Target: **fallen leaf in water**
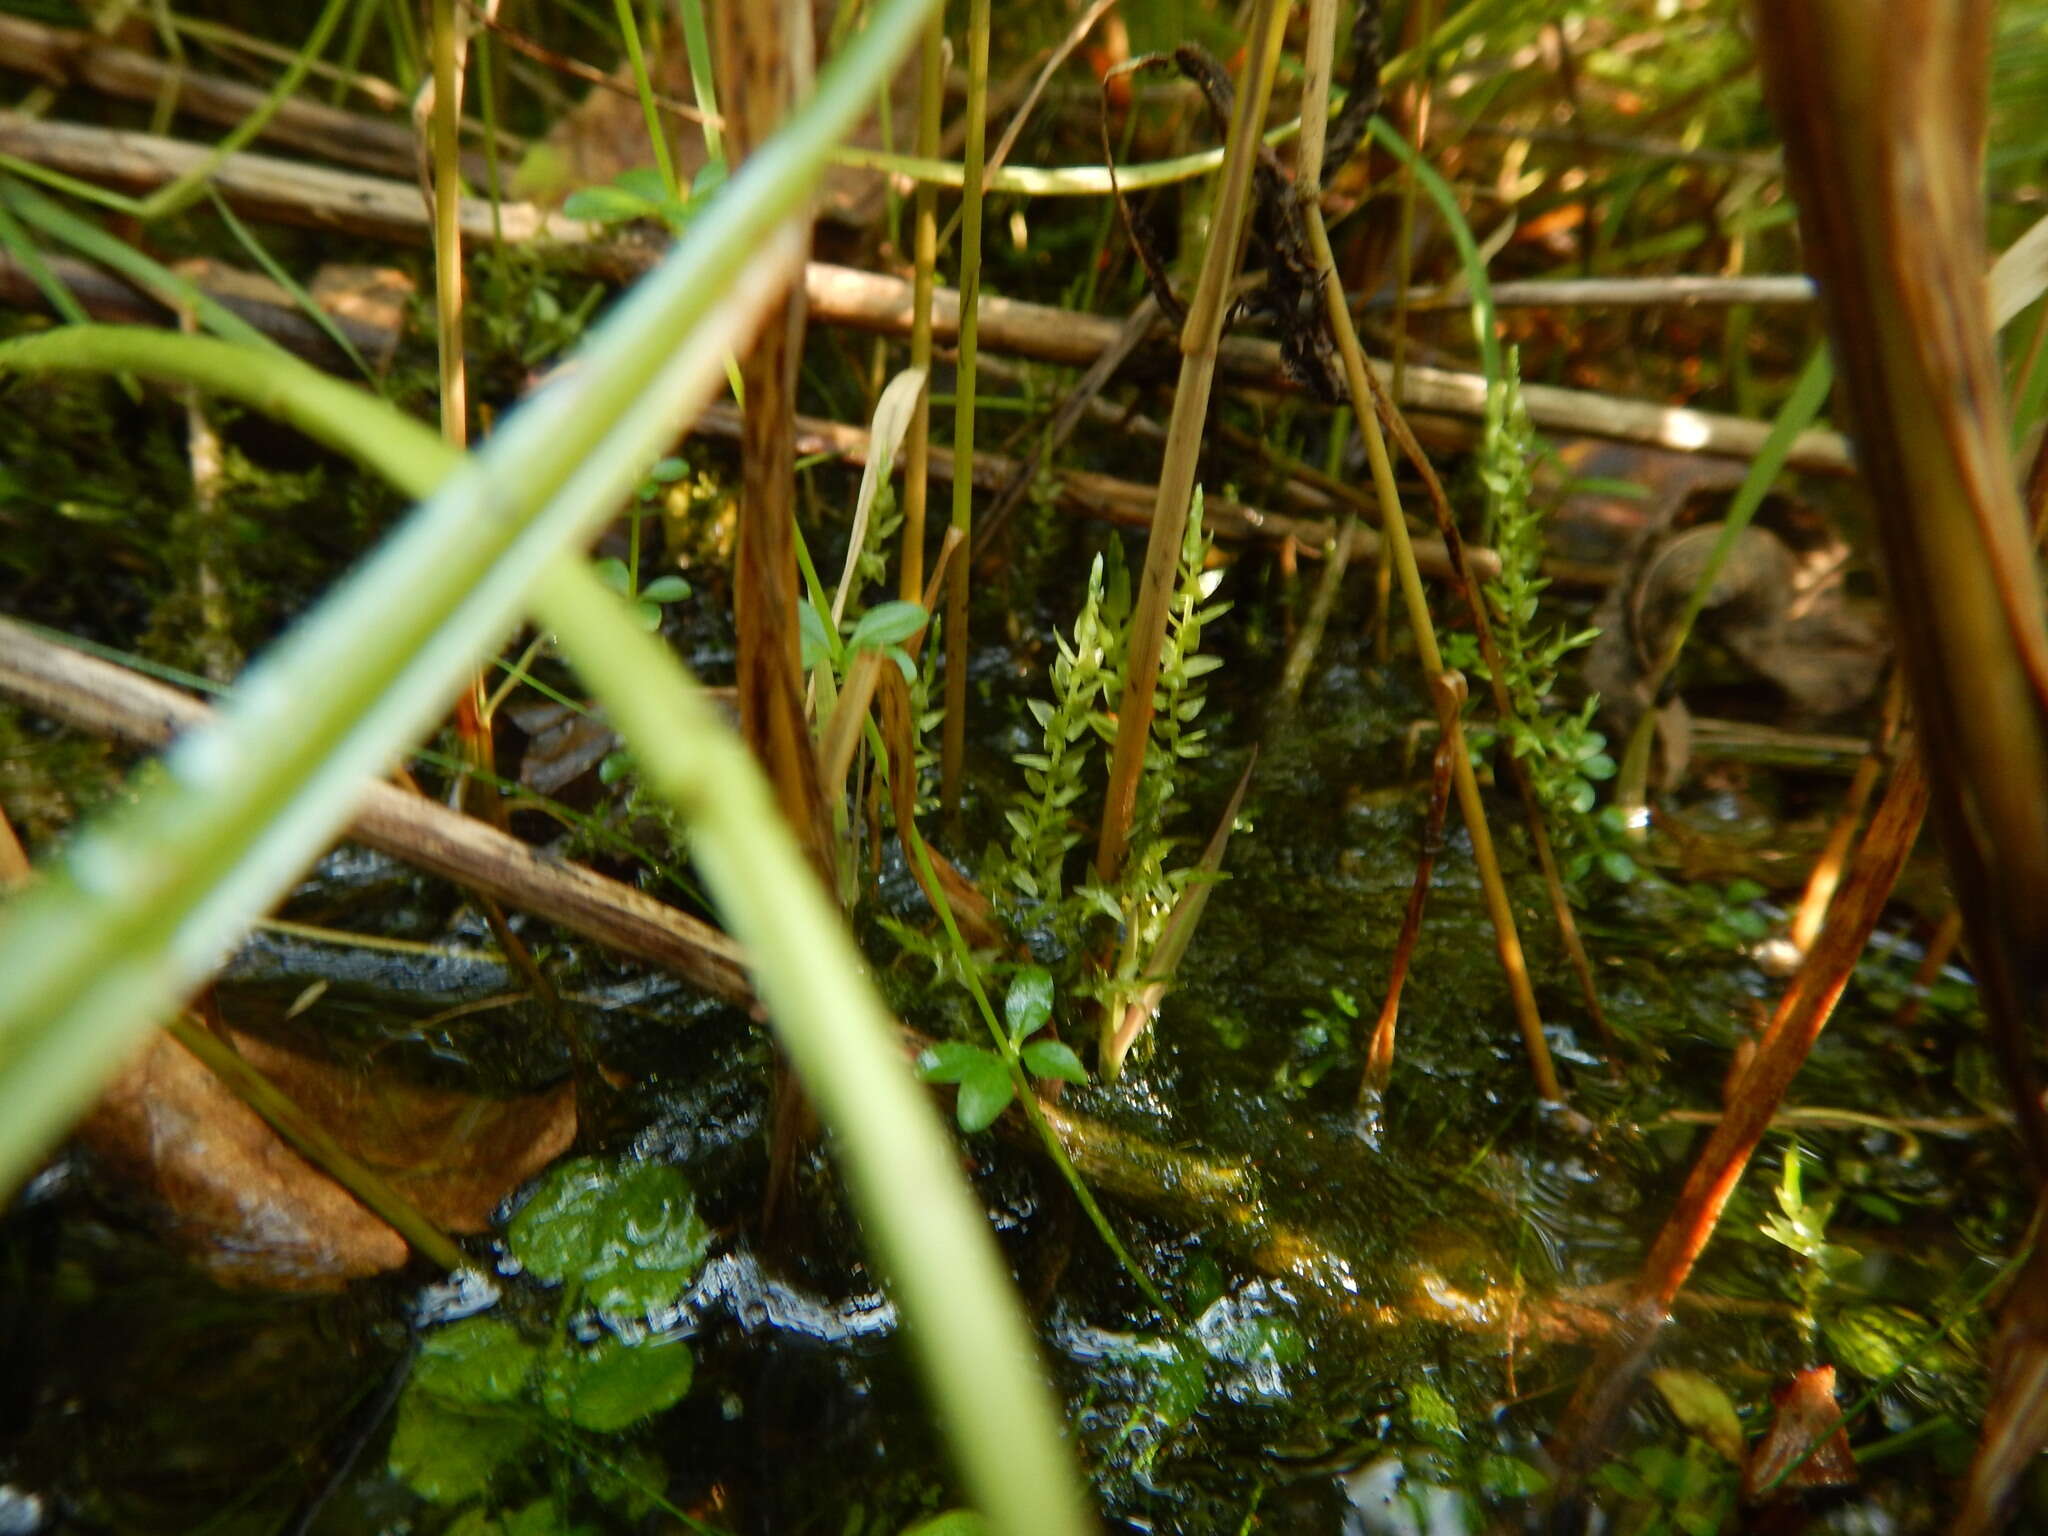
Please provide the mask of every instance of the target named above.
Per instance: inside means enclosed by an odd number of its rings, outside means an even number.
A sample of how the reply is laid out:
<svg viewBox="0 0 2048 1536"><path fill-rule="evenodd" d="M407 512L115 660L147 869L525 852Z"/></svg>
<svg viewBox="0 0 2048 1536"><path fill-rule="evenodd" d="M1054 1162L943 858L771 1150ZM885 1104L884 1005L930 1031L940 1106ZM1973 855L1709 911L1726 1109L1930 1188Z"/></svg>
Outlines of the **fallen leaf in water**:
<svg viewBox="0 0 2048 1536"><path fill-rule="evenodd" d="M225 1286L293 1291L332 1291L351 1279L401 1267L410 1253L400 1236L297 1154L179 1043L159 1032L112 1082L78 1129L78 1137L113 1177L153 1198L167 1240Z"/></svg>
<svg viewBox="0 0 2048 1536"><path fill-rule="evenodd" d="M1705 640L1717 642L1747 676L1768 689L1762 713L1773 726L1806 728L1852 709L1872 696L1890 651L1873 607L1846 599L1841 585L1848 550L1788 498L1767 497L1758 521L1740 531L1706 591L1688 650ZM1682 696L1650 693L1686 608L1725 531L1719 487L1694 490L1670 524L1652 528L1640 539L1625 574L1594 617L1600 635L1587 655L1583 679L1601 697L1603 714L1624 741L1644 711L1655 710L1665 783L1682 778L1691 752L1690 714Z"/></svg>
<svg viewBox="0 0 2048 1536"><path fill-rule="evenodd" d="M266 1040L230 1030L229 1037L244 1057L350 1153L383 1177L440 1228L453 1233L484 1232L498 1203L568 1149L577 1128L575 1092L571 1083L533 1094L503 1099L391 1080L281 1047Z"/></svg>
<svg viewBox="0 0 2048 1536"><path fill-rule="evenodd" d="M529 739L517 772L518 783L539 795L553 795L595 767L622 742L610 728L601 709L591 707L579 709L549 700L520 701L508 706L505 713Z"/></svg>
<svg viewBox="0 0 2048 1536"><path fill-rule="evenodd" d="M1752 1451L1744 1475L1744 1498L1752 1502L1802 1489L1851 1485L1857 1481L1857 1472L1835 1395L1836 1370L1831 1364L1804 1369L1772 1394L1775 1410L1771 1426Z"/></svg>
<svg viewBox="0 0 2048 1536"><path fill-rule="evenodd" d="M401 1267L410 1257L405 1241L336 1182L300 1155L176 1041L159 1034L113 1082L78 1130L79 1139L112 1175L149 1198L170 1242L225 1286L293 1291L333 1290L356 1278ZM347 1151L385 1178L435 1224L450 1232L484 1231L498 1202L567 1149L576 1129L573 1087L502 1100L375 1079L366 1074L230 1031L229 1038L244 1057Z"/></svg>

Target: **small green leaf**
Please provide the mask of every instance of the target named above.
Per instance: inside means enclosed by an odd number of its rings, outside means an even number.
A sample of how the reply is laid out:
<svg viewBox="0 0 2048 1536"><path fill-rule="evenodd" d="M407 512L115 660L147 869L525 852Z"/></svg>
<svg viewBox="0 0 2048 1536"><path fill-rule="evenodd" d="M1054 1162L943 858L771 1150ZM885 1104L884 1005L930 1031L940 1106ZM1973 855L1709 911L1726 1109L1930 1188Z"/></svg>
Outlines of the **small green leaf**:
<svg viewBox="0 0 2048 1536"><path fill-rule="evenodd" d="M1041 1040L1025 1045L1020 1053L1026 1069L1036 1078L1050 1078L1084 1084L1089 1080L1087 1070L1071 1047L1061 1041Z"/></svg>
<svg viewBox="0 0 2048 1536"><path fill-rule="evenodd" d="M1735 1404L1721 1385L1703 1372L1680 1368L1663 1368L1651 1372L1649 1378L1680 1423L1734 1466L1742 1466L1746 1455L1747 1442Z"/></svg>
<svg viewBox="0 0 2048 1536"><path fill-rule="evenodd" d="M608 786L615 784L633 769L631 754L623 748L610 752L600 761L598 771L600 782Z"/></svg>
<svg viewBox="0 0 2048 1536"><path fill-rule="evenodd" d="M978 1512L961 1509L943 1511L901 1531L900 1536L986 1536L988 1529L986 1521Z"/></svg>
<svg viewBox="0 0 2048 1536"><path fill-rule="evenodd" d="M927 614L920 604L904 600L892 600L878 605L861 616L848 639L849 648L856 650L870 648L879 649L904 642L924 629Z"/></svg>
<svg viewBox="0 0 2048 1536"><path fill-rule="evenodd" d="M956 1118L961 1130L971 1134L984 1130L996 1120L1009 1105L1015 1094L1015 1084L1006 1064L991 1053L984 1053L981 1059L960 1081L956 1104Z"/></svg>
<svg viewBox="0 0 2048 1536"><path fill-rule="evenodd" d="M674 1405L686 1395L693 1380L693 1358L682 1340L656 1340L631 1346L609 1334L590 1348L570 1343L547 1360L541 1380L541 1401L549 1412L584 1429L613 1433Z"/></svg>
<svg viewBox="0 0 2048 1536"><path fill-rule="evenodd" d="M605 1313L643 1316L674 1300L696 1275L710 1246L711 1234L697 1214L687 1182L676 1169L657 1163L635 1163L618 1168L587 1156L559 1164L507 1229L507 1246L535 1277L556 1283L581 1283L587 1300Z"/></svg>
<svg viewBox="0 0 2048 1536"><path fill-rule="evenodd" d="M671 574L658 577L641 590L641 597L655 603L666 604L684 600L691 595L691 588L687 580L678 575Z"/></svg>
<svg viewBox="0 0 2048 1536"><path fill-rule="evenodd" d="M496 1472L527 1450L537 1431L528 1419L501 1412L465 1413L444 1405L429 1395L408 1390L399 1403L388 1455L389 1471L428 1502L446 1505L463 1503L485 1495Z"/></svg>
<svg viewBox="0 0 2048 1536"><path fill-rule="evenodd" d="M1408 1387L1408 1420L1419 1430L1462 1438L1463 1426L1457 1409L1441 1391L1425 1380L1417 1380Z"/></svg>
<svg viewBox="0 0 2048 1536"><path fill-rule="evenodd" d="M1005 1001L1005 1017L1011 1042L1017 1043L1044 1027L1051 1017L1054 995L1053 977L1046 967L1033 965L1025 967L1017 973L1008 990Z"/></svg>
<svg viewBox="0 0 2048 1536"><path fill-rule="evenodd" d="M929 1047L917 1058L920 1075L926 1082L943 1083L960 1083L983 1062L998 1060L988 1048L963 1041L942 1041Z"/></svg>
<svg viewBox="0 0 2048 1536"><path fill-rule="evenodd" d="M883 654L896 664L906 685L914 685L916 678L916 666L909 654L900 646L885 647Z"/></svg>
<svg viewBox="0 0 2048 1536"><path fill-rule="evenodd" d="M635 621L644 632L653 633L659 629L662 617L660 606L655 603L640 599L633 602L633 613Z"/></svg>
<svg viewBox="0 0 2048 1536"><path fill-rule="evenodd" d="M661 216L666 198L659 202L615 184L584 187L570 194L563 204L563 212L568 218L606 224Z"/></svg>
<svg viewBox="0 0 2048 1536"><path fill-rule="evenodd" d="M808 672L836 654L836 648L816 607L808 602L799 603L798 614L802 667Z"/></svg>
<svg viewBox="0 0 2048 1536"><path fill-rule="evenodd" d="M492 1316L476 1316L456 1321L425 1336L408 1385L456 1407L508 1403L517 1398L534 1367L538 1350L510 1323Z"/></svg>
<svg viewBox="0 0 2048 1536"><path fill-rule="evenodd" d="M1551 1481L1540 1469L1523 1460L1497 1453L1489 1453L1481 1459L1479 1476L1482 1490L1492 1497L1508 1499L1523 1499L1535 1497L1547 1491Z"/></svg>
<svg viewBox="0 0 2048 1536"><path fill-rule="evenodd" d="M684 459L674 456L665 456L655 462L648 471L649 479L662 484L671 484L687 475L689 471L689 465Z"/></svg>
<svg viewBox="0 0 2048 1536"><path fill-rule="evenodd" d="M656 166L637 166L620 171L613 179L611 185L618 190L651 203L667 202L671 196L670 185Z"/></svg>
<svg viewBox="0 0 2048 1536"><path fill-rule="evenodd" d="M594 571L602 583L612 591L623 596L632 592L632 576L623 561L616 557L605 557L595 562Z"/></svg>

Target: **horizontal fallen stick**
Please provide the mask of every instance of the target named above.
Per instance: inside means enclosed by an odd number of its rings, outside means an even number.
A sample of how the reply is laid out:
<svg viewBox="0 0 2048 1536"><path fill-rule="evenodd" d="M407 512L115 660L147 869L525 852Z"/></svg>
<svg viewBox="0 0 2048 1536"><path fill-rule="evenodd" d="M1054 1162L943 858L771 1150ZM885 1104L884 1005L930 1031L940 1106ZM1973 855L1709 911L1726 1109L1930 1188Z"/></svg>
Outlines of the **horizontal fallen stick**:
<svg viewBox="0 0 2048 1536"><path fill-rule="evenodd" d="M1230 540L1296 541L1306 555L1317 557L1334 534L1333 523L1268 512L1223 496L1204 496L1204 525L1219 538ZM1051 475L1065 504L1087 515L1125 526L1149 527L1156 493L1154 486L1090 471L1054 470ZM801 457L827 453L864 466L869 452L870 434L861 427L800 415L796 417L796 451ZM974 455L973 476L976 487L999 491L1017 470L1017 462L1004 456L979 452ZM693 432L737 438L741 414L733 407L713 404L699 416ZM1418 564L1426 574L1447 578L1455 573L1441 540L1414 539ZM1353 528L1350 559L1374 560L1380 547L1380 534L1361 523ZM953 472L953 455L935 445L928 456L931 475L950 482ZM1473 549L1474 566L1484 579L1499 575L1499 557L1493 550Z"/></svg>
<svg viewBox="0 0 2048 1536"><path fill-rule="evenodd" d="M225 158L211 175L214 187L232 206L253 216L419 244L431 238L426 209L414 184L241 152ZM1756 456L1770 424L1732 416L1529 383L1521 394L1538 429L1741 459ZM0 153L102 184L146 192L204 164L211 150L164 137L0 113ZM608 236L601 228L530 205L464 199L460 221L465 241L548 244L577 252L588 265L618 278L631 277L659 258L659 243ZM1116 339L1117 319L984 295L978 312L981 347L1084 368ZM907 280L814 261L806 271L806 291L813 319L857 329L908 335L913 293ZM1486 382L1479 374L1409 364L1399 398L1403 408L1477 423L1485 418ZM1224 376L1242 385L1291 390L1277 343L1253 338L1226 337L1219 359ZM1786 461L1791 468L1842 475L1853 468L1846 440L1838 433L1810 430L1796 439ZM959 294L942 288L933 295L933 330L940 342L957 336ZM1373 363L1391 385L1390 365Z"/></svg>
<svg viewBox="0 0 2048 1536"><path fill-rule="evenodd" d="M388 784L368 783L349 836L371 847L676 974L722 1000L744 1004L753 1001L742 952L723 931L623 884L542 852L486 824ZM159 748L206 719L212 711L195 698L70 647L12 620L0 618L0 693L90 733Z"/></svg>

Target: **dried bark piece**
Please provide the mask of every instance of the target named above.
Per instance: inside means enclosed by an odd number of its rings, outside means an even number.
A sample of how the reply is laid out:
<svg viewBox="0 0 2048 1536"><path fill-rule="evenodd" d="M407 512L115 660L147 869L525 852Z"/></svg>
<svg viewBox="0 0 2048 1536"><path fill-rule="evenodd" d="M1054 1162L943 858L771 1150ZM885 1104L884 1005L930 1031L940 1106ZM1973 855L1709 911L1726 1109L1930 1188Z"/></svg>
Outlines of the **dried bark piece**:
<svg viewBox="0 0 2048 1536"><path fill-rule="evenodd" d="M411 1254L405 1241L344 1188L294 1150L179 1043L158 1034L112 1084L78 1130L79 1139L111 1174L149 1199L169 1241L225 1287L330 1292L355 1279L404 1266ZM391 1083L230 1031L236 1049L351 1155L368 1165L445 1231L483 1231L501 1199L566 1150L577 1128L572 1086L499 1101L463 1092Z"/></svg>
<svg viewBox="0 0 2048 1536"><path fill-rule="evenodd" d="M353 1279L404 1266L410 1251L399 1235L286 1145L258 1115L230 1093L184 1046L158 1032L109 1086L78 1129L78 1138L114 1177L151 1197L167 1240L225 1287L290 1291L332 1291Z"/></svg>

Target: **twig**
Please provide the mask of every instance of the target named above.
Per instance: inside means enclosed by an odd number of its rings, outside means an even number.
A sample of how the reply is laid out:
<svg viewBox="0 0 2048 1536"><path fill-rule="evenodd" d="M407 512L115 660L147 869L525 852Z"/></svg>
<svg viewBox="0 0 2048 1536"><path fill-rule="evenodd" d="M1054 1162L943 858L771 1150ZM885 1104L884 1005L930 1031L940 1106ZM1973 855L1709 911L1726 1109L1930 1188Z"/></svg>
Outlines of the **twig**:
<svg viewBox="0 0 2048 1536"><path fill-rule="evenodd" d="M1511 281L1493 284L1491 294L1495 307L1552 308L1579 307L1628 308L1671 306L1801 306L1813 303L1817 294L1811 278L1795 275L1757 275L1742 277L1693 276L1617 277ZM1469 310L1470 299L1456 284L1408 289L1405 298L1408 310ZM1392 309L1401 302L1401 295L1378 295L1354 301L1354 308L1366 310Z"/></svg>
<svg viewBox="0 0 2048 1536"><path fill-rule="evenodd" d="M213 185L240 213L421 244L428 233L416 192L399 182L240 152L221 161ZM1582 435L1739 459L1753 458L1767 436L1768 424L1709 412L1541 385L1523 386L1532 423L1545 432ZM158 136L42 121L0 112L0 152L69 174L132 189L154 188L204 160L206 150ZM981 302L979 344L990 350L1083 367L1097 359L1120 331L1120 320L990 296ZM806 290L814 320L863 330L908 335L913 311L911 284L903 279L813 261L806 270ZM653 247L606 238L602 229L524 203L501 204L502 238L512 244L546 242L617 278L645 271L658 253ZM1405 409L1474 424L1484 419L1486 384L1481 375L1409 364L1400 403ZM1224 339L1217 358L1222 375L1239 384L1291 392L1277 344L1244 336ZM1786 462L1790 468L1840 475L1853 469L1847 442L1838 432L1809 431L1797 437ZM462 206L463 235L472 242L495 239L491 205L469 198ZM933 293L933 335L943 341L957 336L958 295L948 289Z"/></svg>

